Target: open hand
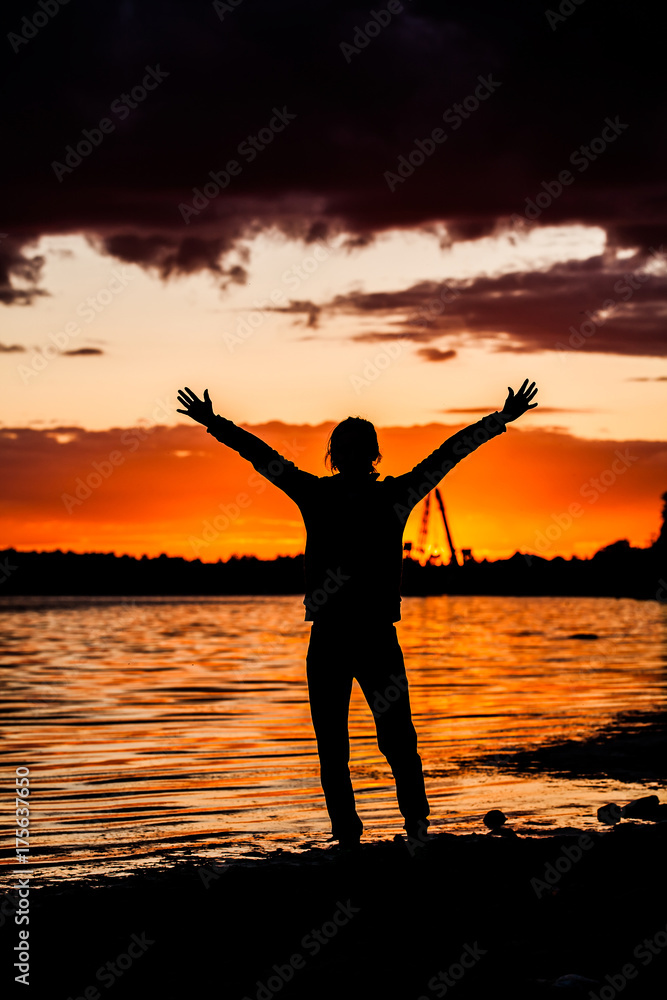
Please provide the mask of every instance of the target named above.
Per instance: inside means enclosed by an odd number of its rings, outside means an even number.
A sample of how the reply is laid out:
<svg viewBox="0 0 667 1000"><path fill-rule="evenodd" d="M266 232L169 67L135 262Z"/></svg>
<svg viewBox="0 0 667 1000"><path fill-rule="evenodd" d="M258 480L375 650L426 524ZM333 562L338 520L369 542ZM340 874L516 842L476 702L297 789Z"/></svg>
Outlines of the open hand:
<svg viewBox="0 0 667 1000"><path fill-rule="evenodd" d="M502 414L507 421L513 421L522 415L528 410L537 406L537 403L529 403L534 397L538 390L533 381L529 386L527 378L516 395L510 386L509 393L502 410Z"/></svg>
<svg viewBox="0 0 667 1000"><path fill-rule="evenodd" d="M187 387L178 391L178 400L186 409L177 409L177 412L183 413L207 427L209 426L214 416L212 404L207 389L204 390L204 396L203 400L199 399L195 393Z"/></svg>

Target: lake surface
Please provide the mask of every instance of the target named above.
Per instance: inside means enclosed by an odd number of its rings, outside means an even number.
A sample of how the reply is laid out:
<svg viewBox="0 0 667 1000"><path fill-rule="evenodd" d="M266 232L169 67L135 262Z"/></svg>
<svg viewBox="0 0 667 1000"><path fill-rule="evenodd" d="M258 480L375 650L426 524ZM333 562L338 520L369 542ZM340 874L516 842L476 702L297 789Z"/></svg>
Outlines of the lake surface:
<svg viewBox="0 0 667 1000"><path fill-rule="evenodd" d="M5 598L0 601L3 771L12 782L16 766L30 767L32 879L46 881L122 874L182 858L218 858L327 845L330 829L319 782L318 761L307 700L305 657L309 634L300 597L198 598ZM598 828L595 811L604 802L646 794L657 785L502 773L475 761L483 755L592 735L622 712L663 708L666 700L667 606L656 603L606 598L405 597L398 632L404 650L434 832L486 832L480 820L489 808L502 808L519 834L566 827ZM375 742L373 717L355 683L350 712L353 781L367 840L391 838L402 829L391 773ZM3 823L1 863L15 866L13 824Z"/></svg>

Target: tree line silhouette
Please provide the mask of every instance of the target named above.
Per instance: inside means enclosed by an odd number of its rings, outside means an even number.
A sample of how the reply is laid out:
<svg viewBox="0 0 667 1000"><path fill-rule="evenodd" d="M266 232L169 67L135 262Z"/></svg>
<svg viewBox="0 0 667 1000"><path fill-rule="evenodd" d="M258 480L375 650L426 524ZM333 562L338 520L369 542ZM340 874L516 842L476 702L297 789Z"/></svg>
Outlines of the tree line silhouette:
<svg viewBox="0 0 667 1000"><path fill-rule="evenodd" d="M210 563L162 554L155 558L99 553L17 551L11 547L0 552L0 596L39 595L104 596L165 596L270 595L303 593L303 556L282 556L266 561L253 556L236 556ZM667 600L667 491L663 496L663 523L657 540L647 548L632 547L625 538L603 547L589 559L555 557L550 559L519 551L506 560L467 560L462 566L422 564L408 557L403 560L402 592L404 596L446 594L541 596L601 596Z"/></svg>

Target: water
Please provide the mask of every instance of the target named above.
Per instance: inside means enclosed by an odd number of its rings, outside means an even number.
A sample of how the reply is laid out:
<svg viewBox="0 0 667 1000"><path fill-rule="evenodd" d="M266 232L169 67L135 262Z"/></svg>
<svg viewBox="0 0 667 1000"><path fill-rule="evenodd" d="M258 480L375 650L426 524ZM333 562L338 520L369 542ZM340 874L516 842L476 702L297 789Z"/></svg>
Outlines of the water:
<svg viewBox="0 0 667 1000"><path fill-rule="evenodd" d="M196 598L4 598L0 606L4 650L0 662L4 772L13 779L15 766L27 765L31 773L31 856L34 878L45 881L123 874L182 858L209 858L326 845L329 835L305 686L305 656L309 632L298 596ZM484 832L480 819L489 808L503 808L517 831L598 827L594 812L603 802L646 794L654 785L502 773L475 763L480 756L557 740L588 737L622 711L664 708L667 608L652 601L570 598L451 597L404 598L399 635L405 654L434 830ZM402 829L391 774L375 743L373 718L356 684L350 709L353 777L366 840L389 838ZM15 863L13 824L3 826L1 860L6 867ZM596 640L570 638L594 632Z"/></svg>

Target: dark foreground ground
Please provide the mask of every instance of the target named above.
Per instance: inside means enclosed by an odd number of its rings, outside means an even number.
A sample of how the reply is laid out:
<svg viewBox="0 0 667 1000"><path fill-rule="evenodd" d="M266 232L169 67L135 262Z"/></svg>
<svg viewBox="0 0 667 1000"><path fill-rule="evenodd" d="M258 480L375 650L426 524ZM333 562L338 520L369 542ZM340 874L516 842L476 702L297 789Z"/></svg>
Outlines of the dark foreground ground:
<svg viewBox="0 0 667 1000"><path fill-rule="evenodd" d="M542 838L482 835L440 835L410 851L404 842L374 843L346 855L335 848L298 854L276 852L268 858L207 866L184 863L166 871L80 887L32 889L30 914L31 986L18 995L52 1000L138 997L165 1000L200 997L260 1000L338 998L495 998L590 997L661 998L667 970L667 824L624 821L608 833L584 835L578 833ZM7 919L0 932L10 950L18 929ZM3 991L12 979L5 965Z"/></svg>

